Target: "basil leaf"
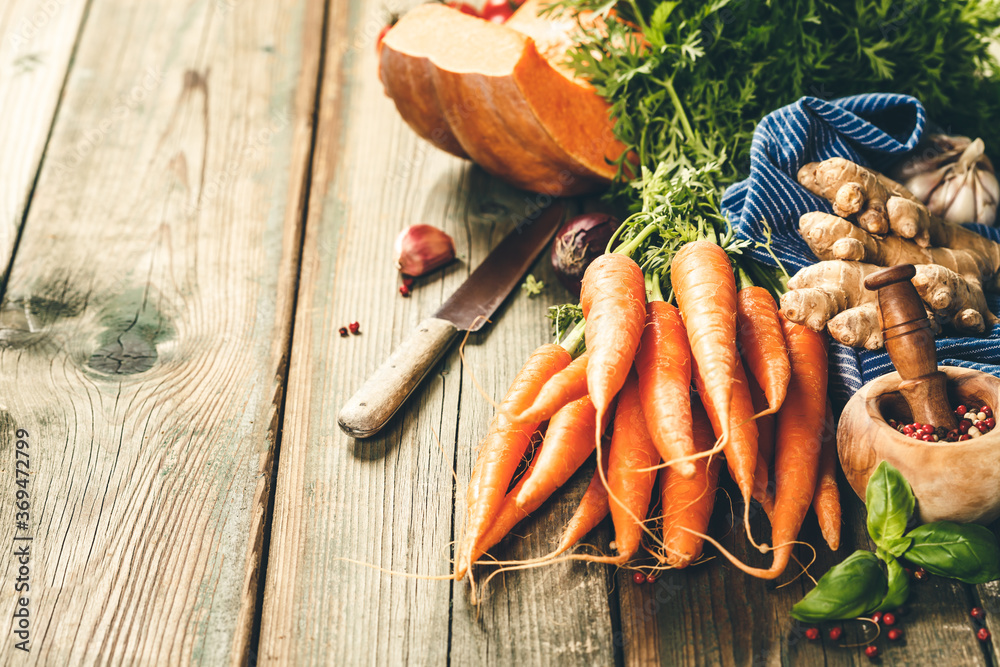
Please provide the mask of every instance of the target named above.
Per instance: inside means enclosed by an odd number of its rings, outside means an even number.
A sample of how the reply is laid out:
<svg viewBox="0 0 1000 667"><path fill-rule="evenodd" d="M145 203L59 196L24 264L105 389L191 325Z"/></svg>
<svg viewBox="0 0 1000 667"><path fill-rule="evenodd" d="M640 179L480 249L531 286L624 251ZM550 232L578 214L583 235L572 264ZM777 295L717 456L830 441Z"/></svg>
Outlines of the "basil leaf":
<svg viewBox="0 0 1000 667"><path fill-rule="evenodd" d="M888 568L888 590L881 603L875 611L884 611L896 609L904 605L909 595L909 577L902 566L896 558L883 558Z"/></svg>
<svg viewBox="0 0 1000 667"><path fill-rule="evenodd" d="M960 524L942 521L919 526L906 535L914 541L905 554L905 558L915 564L923 567L931 573L960 580L966 583L977 584L1000 579L1000 547L994 534L988 528L975 524Z"/></svg>
<svg viewBox="0 0 1000 667"><path fill-rule="evenodd" d="M912 544L913 539L907 536L888 540L879 548L884 550L887 554L893 557L902 557ZM888 563L888 558L883 559Z"/></svg>
<svg viewBox="0 0 1000 667"><path fill-rule="evenodd" d="M879 465L870 478L866 490L866 502L868 514L867 524L869 533L878 547L888 548L894 539L903 537L908 523L914 511L915 498L909 484L897 469L884 460Z"/></svg>
<svg viewBox="0 0 1000 667"><path fill-rule="evenodd" d="M877 557L870 552L859 550L831 569L818 581L817 586L791 608L791 615L802 622L814 622L855 618L874 610L882 601L887 591L887 580Z"/></svg>

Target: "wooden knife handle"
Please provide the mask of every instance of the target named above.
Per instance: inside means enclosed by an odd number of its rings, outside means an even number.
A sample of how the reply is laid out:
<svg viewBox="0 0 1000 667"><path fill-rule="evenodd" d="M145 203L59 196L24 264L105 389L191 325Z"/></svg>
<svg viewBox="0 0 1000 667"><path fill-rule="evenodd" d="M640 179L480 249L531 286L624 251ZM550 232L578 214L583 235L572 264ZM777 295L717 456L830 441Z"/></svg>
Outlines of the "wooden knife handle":
<svg viewBox="0 0 1000 667"><path fill-rule="evenodd" d="M366 381L341 409L338 421L341 428L348 434L357 438L368 438L378 433L416 388L430 370L440 359L460 331L449 321L432 317L422 321L391 355Z"/></svg>

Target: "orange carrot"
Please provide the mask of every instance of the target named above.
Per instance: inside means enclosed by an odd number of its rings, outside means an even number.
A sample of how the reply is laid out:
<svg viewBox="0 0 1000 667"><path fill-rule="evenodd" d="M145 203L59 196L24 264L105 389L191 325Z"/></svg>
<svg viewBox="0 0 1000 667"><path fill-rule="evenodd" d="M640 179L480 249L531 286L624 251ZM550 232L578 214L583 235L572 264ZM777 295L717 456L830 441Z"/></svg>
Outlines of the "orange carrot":
<svg viewBox="0 0 1000 667"><path fill-rule="evenodd" d="M516 421L532 422L536 421L540 422L550 418L562 407L574 401L587 395L587 378L586 371L590 353L586 351L577 358L543 385L537 396L525 409L512 413L512 418Z"/></svg>
<svg viewBox="0 0 1000 667"><path fill-rule="evenodd" d="M792 551L791 542L796 539L806 513L815 495L824 422L826 413L828 361L824 338L807 327L789 322L782 317L781 321L791 361L791 378L785 400L777 418L775 449L775 479L776 491L772 525L772 540L775 547L774 560L768 578L776 578L787 567Z"/></svg>
<svg viewBox="0 0 1000 667"><path fill-rule="evenodd" d="M595 259L585 271L581 288L581 304L586 321L585 338L589 358L587 365L587 380L588 392L601 418L605 414L613 398L623 386L630 371L645 323L645 282L641 268L629 257L619 254L606 254Z"/></svg>
<svg viewBox="0 0 1000 667"><path fill-rule="evenodd" d="M563 407L550 420L545 439L545 448L538 453L532 473L528 476L516 499L520 508L537 507L570 478L595 449L596 410L589 397L585 396Z"/></svg>
<svg viewBox="0 0 1000 667"><path fill-rule="evenodd" d="M690 349L683 323L678 309L662 301L652 301L647 304L647 321L635 359L642 407L648 430L661 458L667 462L696 454L693 438L690 395L691 375ZM695 475L696 468L692 460L682 460L672 465L683 476L690 479Z"/></svg>
<svg viewBox="0 0 1000 667"><path fill-rule="evenodd" d="M769 517L773 508L773 487L768 485L773 465L774 437L774 414L760 414L767 409L769 404L763 390L752 375L747 377L754 411L758 416L755 421L758 432L758 451L754 482L753 497L760 502Z"/></svg>
<svg viewBox="0 0 1000 667"><path fill-rule="evenodd" d="M516 403L526 393L537 394L538 388L551 377L570 363L571 358L568 352L558 345L547 344L538 348L529 358L516 377L503 401L480 450L467 493L468 506L464 542L456 570L456 579L462 579L467 571L476 543L492 522L538 423L513 423L504 414L505 406Z"/></svg>
<svg viewBox="0 0 1000 667"><path fill-rule="evenodd" d="M516 501L518 494L531 474L541 454L543 444L538 446L524 474L502 501L491 526L478 540L472 553L470 562L476 562L481 556L498 543L522 520L541 505L543 501L539 501L537 505L521 507Z"/></svg>
<svg viewBox="0 0 1000 667"><path fill-rule="evenodd" d="M601 479L600 472L595 470L595 474L583 496L577 509L567 524L554 555L561 554L573 546L588 533L596 527L610 512L607 489ZM610 451L610 447L602 447L602 468L607 470Z"/></svg>
<svg viewBox="0 0 1000 667"><path fill-rule="evenodd" d="M660 458L647 429L639 395L637 378L633 370L629 375L619 395L609 456L607 479L611 512L615 530L615 540L620 561L625 562L638 551L643 531L642 523L648 511L656 474L656 470L639 471L658 465Z"/></svg>
<svg viewBox="0 0 1000 667"><path fill-rule="evenodd" d="M663 512L663 541L668 565L677 568L684 568L699 557L702 551L703 540L687 530L682 530L681 526L702 533L706 531L714 505L721 462L719 456L710 459L700 458L692 462L696 469L695 475L690 479L686 479L671 466L660 471L660 484ZM715 437L707 415L698 398L691 400L694 440L697 451L707 451L713 448Z"/></svg>
<svg viewBox="0 0 1000 667"><path fill-rule="evenodd" d="M785 399L777 417L775 448L775 500L772 518L773 563L769 569L753 568L741 562L710 537L705 538L720 550L721 554L745 573L765 579L775 579L783 573L790 561L793 545L815 494L826 406L828 359L823 336L803 326L792 323L779 315L789 354L791 377Z"/></svg>
<svg viewBox="0 0 1000 667"><path fill-rule="evenodd" d="M700 382L701 400L711 415L714 410L723 429L720 435L722 445L729 440L730 414L737 355L736 346L736 288L733 270L725 251L716 244L705 241L697 241L684 245L671 262L671 282L685 326L695 366L694 371Z"/></svg>
<svg viewBox="0 0 1000 667"><path fill-rule="evenodd" d="M790 377L790 364L776 304L770 293L762 287L751 286L740 290L737 296L738 328L737 339L749 372L759 383L767 397L768 406L764 413L777 413L785 397Z"/></svg>
<svg viewBox="0 0 1000 667"><path fill-rule="evenodd" d="M839 490L836 477L837 461L836 429L831 406L827 401L826 415L824 424L819 466L819 476L813 500L813 506L823 536L831 550L835 551L839 548L841 525L841 508Z"/></svg>
<svg viewBox="0 0 1000 667"><path fill-rule="evenodd" d="M729 428L730 437L724 448L728 468L733 479L737 484L746 503L753 497L753 493L758 454L758 432L754 417L754 411L747 378L737 354L731 388L731 406ZM716 435L721 437L725 430L724 424L717 410L716 404L703 398L708 392L701 373L695 374L697 388Z"/></svg>

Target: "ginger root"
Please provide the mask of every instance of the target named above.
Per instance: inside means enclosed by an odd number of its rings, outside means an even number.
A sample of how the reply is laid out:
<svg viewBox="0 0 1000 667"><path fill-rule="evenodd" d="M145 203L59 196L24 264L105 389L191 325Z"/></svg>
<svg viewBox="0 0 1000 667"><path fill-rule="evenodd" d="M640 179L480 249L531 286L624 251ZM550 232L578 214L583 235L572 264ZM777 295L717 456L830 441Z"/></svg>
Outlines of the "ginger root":
<svg viewBox="0 0 1000 667"><path fill-rule="evenodd" d="M887 208L890 198L894 196L917 201L915 197L900 185L882 175L843 158L833 158L820 162L808 163L800 169L797 176L800 183L812 192L830 201L837 215L844 218L855 215L859 225L869 232L875 234L887 234L890 230L890 219Z"/></svg>
<svg viewBox="0 0 1000 667"><path fill-rule="evenodd" d="M884 340L876 302L868 302L854 308L846 310L831 318L827 325L827 329L832 337L842 344L853 347L862 347L868 350L877 350L883 348ZM942 329L936 315L928 309L926 313L932 329L935 335L940 334Z"/></svg>
<svg viewBox="0 0 1000 667"><path fill-rule="evenodd" d="M874 264L848 261L823 261L798 271L788 282L789 291L780 296L781 312L791 321L804 325L817 332L823 331L828 321L839 313L868 302L874 303L876 294L864 288L863 283L866 276L883 268Z"/></svg>
<svg viewBox="0 0 1000 667"><path fill-rule="evenodd" d="M912 241L921 248L935 247L970 252L980 267L984 284L990 284L1000 271L1000 244L961 226L949 223L939 216L931 214L925 205L903 186L879 173L841 158L832 158L824 161L805 164L798 172L798 181L810 191L829 200L838 216L849 219L854 214L862 231L882 236L889 233Z"/></svg>
<svg viewBox="0 0 1000 667"><path fill-rule="evenodd" d="M983 288L1000 289L1000 244L961 226L949 223L928 211L927 207L903 186L876 172L841 158L834 158L804 165L798 172L798 181L810 191L830 201L836 215L816 211L804 214L798 223L803 238L821 262L799 272L789 282L790 291L781 297L781 311L791 320L819 331L825 327L835 339L850 346L874 349L883 345L875 294L863 288L864 277L881 268L911 263L917 268L913 282L937 331L942 324L962 333L980 333L1000 322L989 310Z"/></svg>
<svg viewBox="0 0 1000 667"><path fill-rule="evenodd" d="M881 348L884 342L875 302L869 302L844 311L831 318L828 324L828 330L831 336L840 343L853 347L862 347L868 350L876 350Z"/></svg>
<svg viewBox="0 0 1000 667"><path fill-rule="evenodd" d="M838 260L827 260L802 269L789 280L789 291L781 296L781 311L788 319L817 331L827 330L834 339L849 346L879 349L883 343L876 305L876 293L863 287L864 278L884 267L866 263ZM925 305L929 319L939 333L942 321L962 333L983 333L986 324L992 325L998 321L988 309L982 287L977 279L965 277L943 266L932 264L918 264L912 281Z"/></svg>
<svg viewBox="0 0 1000 667"><path fill-rule="evenodd" d="M865 262L885 267L903 264L940 264L964 276L973 277L981 281L992 277L996 272L989 257L984 253L968 249L954 249L950 247L920 247L915 241L892 235L881 237L873 235L842 218L822 212L809 212L800 217L800 232L816 256L824 260L835 259ZM998 246L996 251L1000 252L1000 245L976 234L983 240ZM1000 262L1000 254L996 257Z"/></svg>

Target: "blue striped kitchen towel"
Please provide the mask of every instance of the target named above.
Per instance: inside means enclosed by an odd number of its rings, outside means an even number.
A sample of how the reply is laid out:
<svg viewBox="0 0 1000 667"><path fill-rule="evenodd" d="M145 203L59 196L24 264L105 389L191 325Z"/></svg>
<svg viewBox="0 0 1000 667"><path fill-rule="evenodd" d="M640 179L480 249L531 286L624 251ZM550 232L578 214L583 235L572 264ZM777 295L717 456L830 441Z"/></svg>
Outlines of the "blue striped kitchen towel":
<svg viewBox="0 0 1000 667"><path fill-rule="evenodd" d="M860 95L828 101L813 97L805 97L766 116L757 126L751 147L749 177L726 190L721 204L740 237L765 241L765 222L771 228L773 250L790 274L818 260L798 234L798 219L806 212L820 210L833 213L830 204L797 184L796 173L803 164L833 157L841 157L884 171L903 154L914 149L924 131L926 120L924 108L915 98L903 95L879 93ZM886 352L868 352L833 343L831 350L831 394L838 408L865 383L893 369ZM1000 325L983 338L939 338L937 344L939 364L974 368L1000 376ZM968 226L1000 242L1000 230L979 225ZM752 249L753 258L774 266L774 259L764 250ZM994 313L1000 313L1000 296L988 295L989 304Z"/></svg>

